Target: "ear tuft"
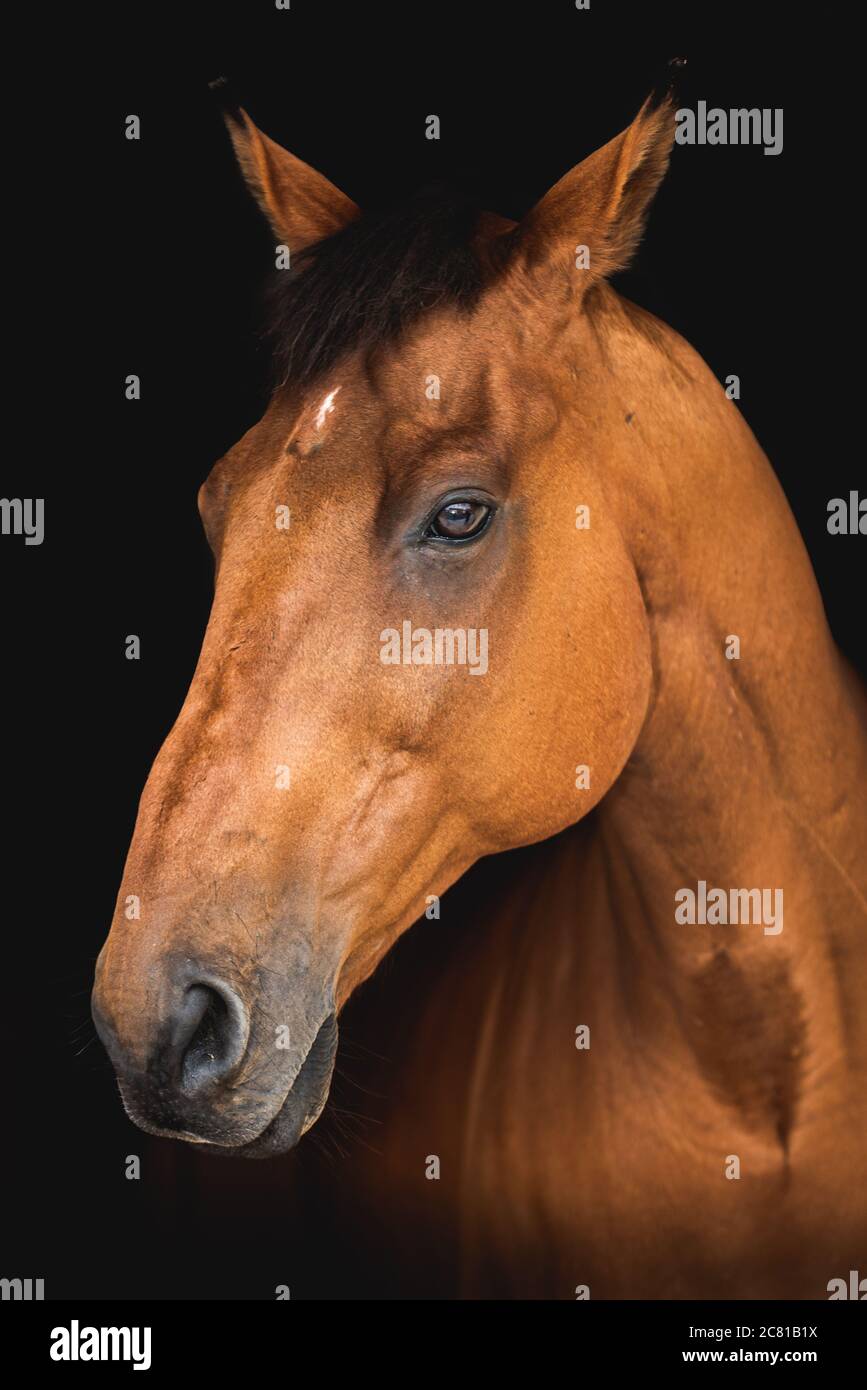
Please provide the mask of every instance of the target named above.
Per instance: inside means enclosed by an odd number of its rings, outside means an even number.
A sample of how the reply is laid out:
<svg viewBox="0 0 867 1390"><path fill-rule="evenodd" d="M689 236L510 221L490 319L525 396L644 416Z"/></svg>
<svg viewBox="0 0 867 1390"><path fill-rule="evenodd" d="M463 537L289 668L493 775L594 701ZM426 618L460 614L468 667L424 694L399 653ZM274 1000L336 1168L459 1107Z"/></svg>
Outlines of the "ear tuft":
<svg viewBox="0 0 867 1390"><path fill-rule="evenodd" d="M230 82L223 76L219 76L208 84L209 90L218 101L225 119L230 115L240 120L240 105L236 98Z"/></svg>
<svg viewBox="0 0 867 1390"><path fill-rule="evenodd" d="M667 61L664 67L659 71L646 104L654 111L667 100L672 100L677 106L676 93L676 87L680 76L688 61L686 57L675 57Z"/></svg>

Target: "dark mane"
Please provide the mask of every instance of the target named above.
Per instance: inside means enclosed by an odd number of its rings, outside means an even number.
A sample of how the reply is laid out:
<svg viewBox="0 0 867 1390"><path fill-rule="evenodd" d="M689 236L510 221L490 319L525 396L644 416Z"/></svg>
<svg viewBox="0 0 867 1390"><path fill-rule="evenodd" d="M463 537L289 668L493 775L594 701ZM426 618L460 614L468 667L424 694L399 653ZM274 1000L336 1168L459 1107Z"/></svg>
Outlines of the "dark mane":
<svg viewBox="0 0 867 1390"><path fill-rule="evenodd" d="M269 324L266 335L270 339L277 382L306 385L322 375L349 351L370 349L386 341L394 341L407 326L433 307L446 304L469 308L476 300L483 284L482 267L470 243L479 214L477 207L453 192L439 187L426 189L395 207L365 214L335 234L293 257L292 269L279 271L269 297Z"/></svg>

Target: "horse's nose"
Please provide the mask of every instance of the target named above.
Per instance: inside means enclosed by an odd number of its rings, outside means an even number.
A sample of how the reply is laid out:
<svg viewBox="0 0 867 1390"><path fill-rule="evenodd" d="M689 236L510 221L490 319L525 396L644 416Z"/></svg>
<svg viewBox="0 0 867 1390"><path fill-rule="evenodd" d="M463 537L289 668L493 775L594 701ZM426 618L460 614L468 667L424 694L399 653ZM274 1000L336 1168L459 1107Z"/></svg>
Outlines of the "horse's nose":
<svg viewBox="0 0 867 1390"><path fill-rule="evenodd" d="M134 1050L140 1062L135 1065L129 1043L115 1025L110 1013L101 1007L100 986L94 991L92 1008L97 1031L120 1075L129 1078L144 1073L165 1090L178 1096L194 1097L217 1087L237 1068L246 1053L250 1028L249 1012L239 994L224 980L210 974L205 978L194 978L169 990L156 1028L147 1042L143 1039Z"/></svg>
<svg viewBox="0 0 867 1390"><path fill-rule="evenodd" d="M211 978L188 986L169 1022L162 1062L170 1076L185 1094L194 1095L221 1082L238 1066L245 1053L249 1031L249 1018L241 998L225 981Z"/></svg>

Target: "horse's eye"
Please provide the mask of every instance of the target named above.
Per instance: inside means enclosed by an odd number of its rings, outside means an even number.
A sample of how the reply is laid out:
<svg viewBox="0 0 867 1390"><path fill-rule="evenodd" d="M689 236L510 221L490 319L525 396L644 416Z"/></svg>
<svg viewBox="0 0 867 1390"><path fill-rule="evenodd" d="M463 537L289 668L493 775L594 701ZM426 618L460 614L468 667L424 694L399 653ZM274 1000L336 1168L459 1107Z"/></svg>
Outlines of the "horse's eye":
<svg viewBox="0 0 867 1390"><path fill-rule="evenodd" d="M480 534L485 527L492 512L492 508L483 502L473 499L456 499L443 506L430 523L426 532L426 537L453 540L463 540L472 538Z"/></svg>

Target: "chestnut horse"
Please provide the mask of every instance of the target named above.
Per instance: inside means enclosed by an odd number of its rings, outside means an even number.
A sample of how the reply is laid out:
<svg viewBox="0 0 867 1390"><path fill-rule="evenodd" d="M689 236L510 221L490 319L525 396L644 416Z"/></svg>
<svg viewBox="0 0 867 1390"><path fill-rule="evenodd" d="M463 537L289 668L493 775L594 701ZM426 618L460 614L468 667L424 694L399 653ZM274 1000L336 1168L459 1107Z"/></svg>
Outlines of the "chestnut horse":
<svg viewBox="0 0 867 1390"><path fill-rule="evenodd" d="M288 1151L319 1117L329 1093L341 1009L408 927L436 935L456 898L445 891L485 855L534 844L489 877L489 900L462 925L466 948L428 991L402 1001L412 1021L377 1153L352 1155L419 1260L429 1233L448 1226L461 1256L451 1292L468 1296L826 1298L829 1281L867 1270L867 709L863 692L832 641L808 558L775 475L737 409L694 351L673 331L613 292L606 279L629 261L670 154L675 119L670 100L648 101L628 129L569 172L518 225L431 191L393 210L368 215L233 108L226 118L244 176L284 249L275 324L279 381L263 419L213 468L198 501L217 567L213 607L190 692L146 783L110 935L98 960L93 1010L130 1115L143 1129L218 1152L260 1158Z"/></svg>

